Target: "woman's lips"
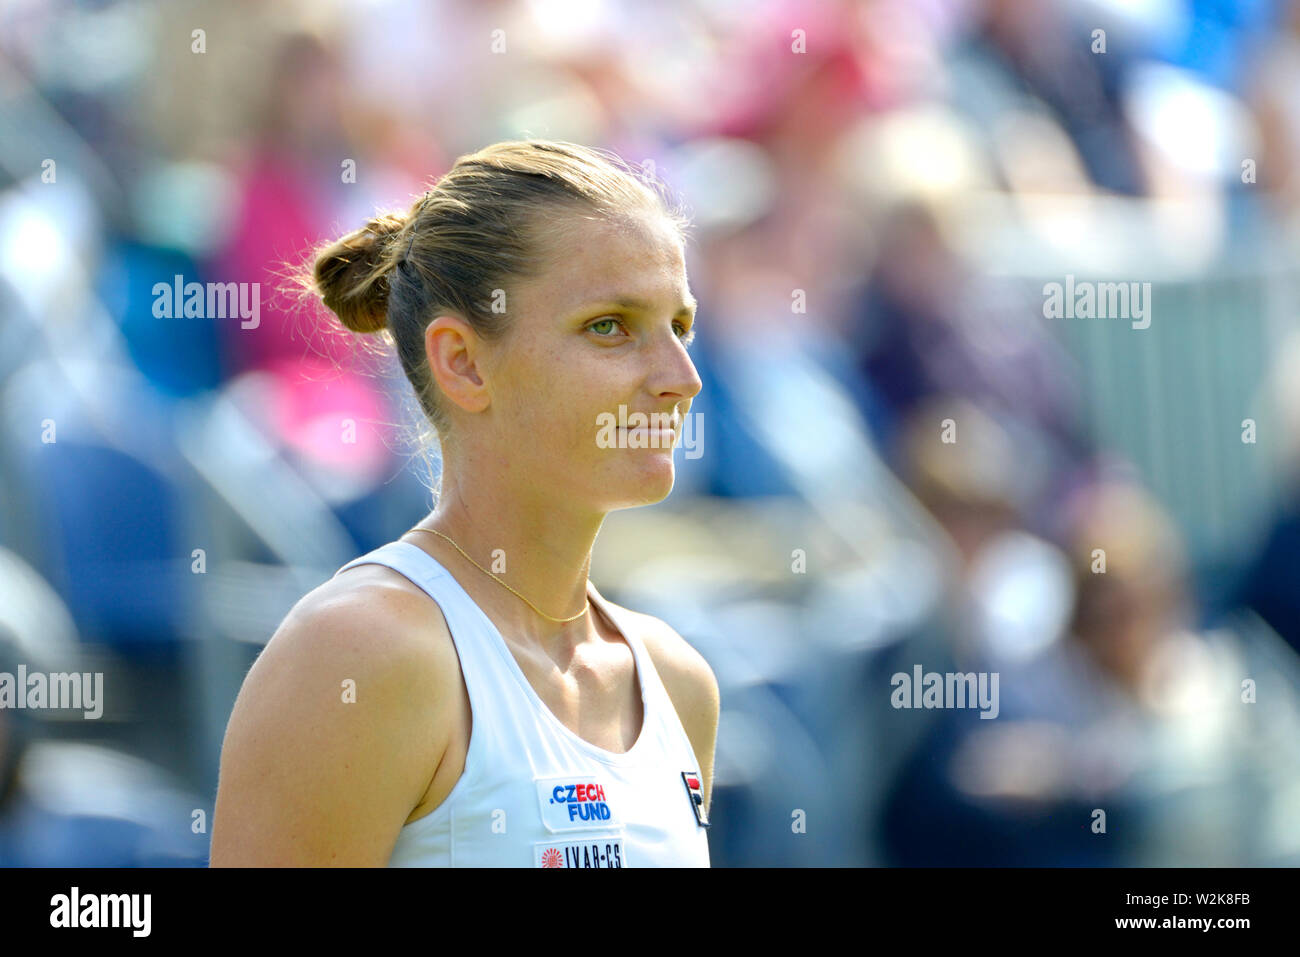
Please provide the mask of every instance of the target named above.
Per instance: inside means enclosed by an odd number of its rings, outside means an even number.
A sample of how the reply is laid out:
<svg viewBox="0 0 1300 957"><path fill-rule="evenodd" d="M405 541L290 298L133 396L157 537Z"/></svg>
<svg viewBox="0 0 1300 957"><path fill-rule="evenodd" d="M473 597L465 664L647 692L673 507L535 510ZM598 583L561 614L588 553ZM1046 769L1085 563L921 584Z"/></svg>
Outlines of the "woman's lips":
<svg viewBox="0 0 1300 957"><path fill-rule="evenodd" d="M670 445L675 443L677 435L676 430L671 428L631 427L622 427L618 430L629 437L636 434L642 440L650 440L644 447L655 447L655 443L660 446L666 444ZM642 442L638 442L639 447Z"/></svg>

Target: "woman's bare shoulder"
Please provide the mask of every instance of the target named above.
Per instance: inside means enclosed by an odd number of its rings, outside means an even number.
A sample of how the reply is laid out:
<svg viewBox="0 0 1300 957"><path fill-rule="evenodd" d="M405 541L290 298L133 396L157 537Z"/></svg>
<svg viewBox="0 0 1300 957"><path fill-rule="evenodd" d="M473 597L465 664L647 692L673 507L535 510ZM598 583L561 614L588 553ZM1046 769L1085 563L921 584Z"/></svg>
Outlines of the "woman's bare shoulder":
<svg viewBox="0 0 1300 957"><path fill-rule="evenodd" d="M720 712L720 692L715 674L703 655L663 620L647 614L635 612L607 601L641 638L695 752L703 782L706 809L711 799L714 756Z"/></svg>
<svg viewBox="0 0 1300 957"><path fill-rule="evenodd" d="M718 701L718 687L715 675L703 655L662 619L626 608L604 599L635 631L649 654L657 672L679 711L716 713Z"/></svg>
<svg viewBox="0 0 1300 957"><path fill-rule="evenodd" d="M384 864L403 822L422 798L448 744L447 710L456 699L447 689L460 680L457 659L440 611L430 598L405 586L394 571L363 565L328 581L302 598L287 615L246 676L234 706L224 742L213 841L212 864Z"/></svg>
<svg viewBox="0 0 1300 957"><path fill-rule="evenodd" d="M430 596L404 576L386 566L366 564L334 576L304 596L287 615L267 646L268 652L278 642L286 648L328 650L320 645L355 647L378 660L417 661L436 666L454 662L454 646L440 608Z"/></svg>

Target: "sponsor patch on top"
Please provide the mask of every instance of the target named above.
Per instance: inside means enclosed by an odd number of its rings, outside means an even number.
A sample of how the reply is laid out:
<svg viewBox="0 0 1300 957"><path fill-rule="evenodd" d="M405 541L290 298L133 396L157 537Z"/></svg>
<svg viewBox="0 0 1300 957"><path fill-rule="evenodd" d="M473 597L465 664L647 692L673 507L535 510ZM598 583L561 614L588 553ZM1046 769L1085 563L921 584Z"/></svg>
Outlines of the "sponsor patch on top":
<svg viewBox="0 0 1300 957"><path fill-rule="evenodd" d="M559 832L622 826L623 822L603 780L585 776L558 776L536 779L537 789L542 821L550 832Z"/></svg>
<svg viewBox="0 0 1300 957"><path fill-rule="evenodd" d="M546 868L618 868L627 867L623 837L610 837L548 844L542 843L535 845L535 867Z"/></svg>

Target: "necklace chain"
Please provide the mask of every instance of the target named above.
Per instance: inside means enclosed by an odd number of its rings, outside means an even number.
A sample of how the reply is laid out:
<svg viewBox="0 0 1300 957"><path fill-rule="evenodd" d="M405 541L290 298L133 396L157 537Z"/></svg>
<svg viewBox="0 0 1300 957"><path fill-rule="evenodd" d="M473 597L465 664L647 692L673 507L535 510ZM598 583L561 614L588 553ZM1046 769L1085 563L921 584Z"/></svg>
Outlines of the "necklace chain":
<svg viewBox="0 0 1300 957"><path fill-rule="evenodd" d="M577 619L587 612L590 607L590 598L587 599L583 609L573 616L565 618L556 618L545 613L515 589L499 577L480 565L461 548L458 544L445 534L434 529L415 526L410 531L428 532L439 536L448 542L468 561L485 574L492 578L527 604L538 614L547 620L558 623L566 623Z"/></svg>

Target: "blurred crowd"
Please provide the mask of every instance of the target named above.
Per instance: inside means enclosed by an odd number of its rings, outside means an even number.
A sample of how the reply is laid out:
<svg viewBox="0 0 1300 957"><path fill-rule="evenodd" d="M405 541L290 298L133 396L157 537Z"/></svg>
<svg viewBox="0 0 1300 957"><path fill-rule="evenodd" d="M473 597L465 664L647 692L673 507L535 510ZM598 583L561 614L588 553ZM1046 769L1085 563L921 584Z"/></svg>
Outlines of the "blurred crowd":
<svg viewBox="0 0 1300 957"><path fill-rule="evenodd" d="M722 691L710 843L714 865L1292 865L1300 863L1300 331L1293 310L1300 231L1300 3L1277 0L907 0L587 2L9 2L0 16L0 669L103 671L106 709L98 721L0 709L0 865L204 865L221 736L246 669L294 602L352 558L395 538L431 508L438 463L414 439L419 411L393 357L369 353L284 285L309 250L385 208L403 208L461 155L498 140L537 136L608 148L663 180L694 213L688 272L698 300L700 456L678 458L678 486L662 505L610 514L593 558L593 580L611 599L667 620L711 662ZM1153 283L1152 324L1045 317L1042 286L1068 277ZM891 676L924 672L998 674L1000 711L896 708ZM182 281L259 284L258 320L158 316L155 284Z"/></svg>

